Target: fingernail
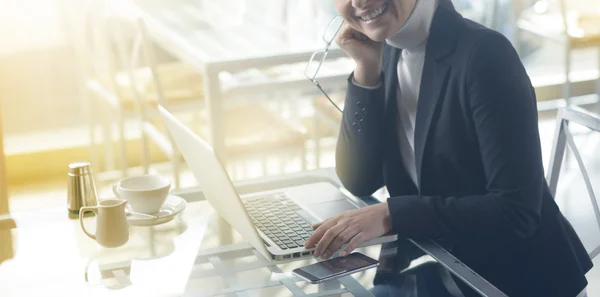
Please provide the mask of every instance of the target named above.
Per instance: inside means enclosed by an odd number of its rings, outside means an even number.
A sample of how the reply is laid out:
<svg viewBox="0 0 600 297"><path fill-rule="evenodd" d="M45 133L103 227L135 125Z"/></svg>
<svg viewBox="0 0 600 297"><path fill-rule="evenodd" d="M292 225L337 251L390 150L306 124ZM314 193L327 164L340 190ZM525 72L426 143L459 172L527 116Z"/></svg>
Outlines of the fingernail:
<svg viewBox="0 0 600 297"><path fill-rule="evenodd" d="M347 252L344 250L343 249L340 253L341 258L342 257L346 256Z"/></svg>

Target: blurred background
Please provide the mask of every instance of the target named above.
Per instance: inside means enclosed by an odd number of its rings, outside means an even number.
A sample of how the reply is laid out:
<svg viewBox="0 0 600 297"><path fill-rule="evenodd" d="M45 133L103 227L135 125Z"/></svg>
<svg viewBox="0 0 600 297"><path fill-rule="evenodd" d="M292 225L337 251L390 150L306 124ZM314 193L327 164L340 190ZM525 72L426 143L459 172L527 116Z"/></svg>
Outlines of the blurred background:
<svg viewBox="0 0 600 297"><path fill-rule="evenodd" d="M33 212L66 206L68 164L77 161L91 162L100 198L111 197L110 185L124 177L150 173L169 176L177 188L195 187L196 183L157 115L157 104L163 105L214 147L232 179L238 182L335 167L335 146L341 115L304 74L311 54L326 47L322 34L336 12L331 0L0 0L0 185L0 213ZM574 106L598 114L600 109L600 0L452 0L463 16L498 31L510 40L519 54L534 85L537 97L544 164L548 168L555 134L557 109L566 106ZM593 204L572 153L564 160L556 197L562 210L580 233L589 249L600 244L600 229L594 222ZM318 82L336 103L343 107L346 80L355 65L333 44L318 75ZM574 124L569 126L587 169L594 193L600 193L600 134ZM600 263L596 257L596 268L588 274L590 296L600 296Z"/></svg>
<svg viewBox="0 0 600 297"><path fill-rule="evenodd" d="M90 161L102 193L107 194L106 186L123 177L150 172L171 176L177 187L192 187L196 184L157 116L156 105L162 103L215 148L233 179L238 181L334 166L334 150L340 115L304 75L304 70L311 53L324 47L323 32L336 12L331 0L119 0L1 0L0 7L0 109L4 169L0 173L6 198L0 200L13 211L25 211L65 205L67 167L70 162ZM554 130L556 109L571 104L594 111L598 108L600 53L600 3L596 0L452 0L462 15L500 32L510 39L519 53L536 88L544 150L544 161L548 162ZM354 64L333 46L320 73L319 82L335 101L343 105L346 79ZM584 133L578 139L589 142L592 136ZM590 152L596 152L592 142Z"/></svg>

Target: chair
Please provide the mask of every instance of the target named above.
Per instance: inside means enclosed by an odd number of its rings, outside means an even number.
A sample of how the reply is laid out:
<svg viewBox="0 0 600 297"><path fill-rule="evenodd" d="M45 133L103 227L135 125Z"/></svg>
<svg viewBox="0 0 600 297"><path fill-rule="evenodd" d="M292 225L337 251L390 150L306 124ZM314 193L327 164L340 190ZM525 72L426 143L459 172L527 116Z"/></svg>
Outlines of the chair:
<svg viewBox="0 0 600 297"><path fill-rule="evenodd" d="M568 8L576 1L570 0L540 0L532 8L528 9L521 13L519 9L515 9L515 14L520 14L517 18L517 29L532 33L556 42L560 42L564 45L565 53L564 60L565 78L565 82L562 88L562 96L566 101L567 105L571 105L572 89L572 80L571 76L572 64L572 55L575 50L590 48L598 48L598 71L600 71L600 6L599 2L593 1L586 2L587 6L585 12ZM596 92L600 97L600 76L597 83L597 88ZM523 0L516 0L515 7L521 7ZM592 2L596 4L595 11ZM553 7L551 2L555 2ZM574 14L579 14L576 18ZM554 7L555 12L552 11Z"/></svg>
<svg viewBox="0 0 600 297"><path fill-rule="evenodd" d="M88 0L80 1L64 0L59 2L65 14L64 20L67 34L74 48L81 78L82 97L88 110L90 145L90 158L96 175L102 172L120 171L121 177L126 176L128 167L125 132L125 111L117 92L117 86L115 78L114 58L108 33L110 28L108 27L111 17L108 11L106 1L96 1ZM115 152L114 142L115 137L117 143L117 152ZM102 153L97 150L98 146L102 146ZM98 124L102 135L98 136ZM117 133L116 138L114 134L115 126Z"/></svg>
<svg viewBox="0 0 600 297"><path fill-rule="evenodd" d="M595 215L597 225L600 229L600 209L587 170L580 153L576 145L572 134L568 128L570 123L575 123L585 127L595 132L600 132L600 118L577 107L559 109L551 157L547 173L547 178L550 190L553 196L555 196L564 155L567 146L570 147L579 169L581 172L590 198L592 207ZM592 259L600 253L600 245L589 249L588 252Z"/></svg>
<svg viewBox="0 0 600 297"><path fill-rule="evenodd" d="M164 63L157 63L153 45L148 41L143 22L136 16L128 15L122 17L113 24L112 30L115 42L119 64L119 68L123 71L117 78L118 88L124 102L129 102L128 107L133 108L140 120L139 126L142 143L142 155L141 161L144 173L147 174L151 172L151 158L150 149L151 143L155 144L170 161L175 188L180 188L180 168L181 158L172 138L159 129L153 121L158 115L157 110L157 104L167 107L177 104L197 103L202 104L202 89L193 88L192 85L202 85L201 76L190 67L181 63L174 62ZM125 36L124 31L130 32L132 36Z"/></svg>
<svg viewBox="0 0 600 297"><path fill-rule="evenodd" d="M228 159L228 170L232 179L248 178L244 162L253 160L261 162L262 175L268 175L268 157L273 156L285 157L285 161L294 156L300 156L300 169L304 171L307 167L306 160L306 143L308 134L302 126L282 117L279 113L259 104L252 105L233 106L226 109L223 114L224 120L225 148ZM208 139L208 124L207 117L197 114L186 121L193 131L204 139ZM280 162L279 172L285 172L285 162ZM237 173L240 168L243 174Z"/></svg>
<svg viewBox="0 0 600 297"><path fill-rule="evenodd" d="M101 180L116 179L114 169L120 170L120 177L127 177L135 160L128 160L128 141L132 140L131 133L138 134L130 128L136 117L142 117L142 123L140 124L142 147L141 161L144 173L150 173L150 141L156 144L172 160L173 172L178 172L178 159L170 156L177 154L171 150L172 142L149 123L148 119L152 117L151 111L159 103L167 105L166 101L185 104L202 98L202 90L191 86L202 85L201 77L189 67L180 63L155 63L147 57L154 57L152 49L146 41L143 28L135 17L116 8L114 2L87 0L83 1L63 0L61 4L67 15L66 20L68 31L80 62L84 98L89 111L90 153L95 175ZM134 41L130 49L126 43L127 38L132 35ZM180 185L176 174L174 184L176 188ZM114 148L115 139L118 145L116 155ZM98 137L98 123L102 136ZM103 147L101 151L96 150L98 146ZM131 50L131 57L126 53Z"/></svg>
<svg viewBox="0 0 600 297"><path fill-rule="evenodd" d="M114 30L116 37L120 65L125 71L125 76L121 77L121 92L126 98L133 97L137 103L142 129L143 167L147 173L150 163L148 155L150 141L156 144L170 159L176 187L179 187L179 176L181 172L181 156L158 114L156 106L160 104L179 117L186 118L185 122L201 136L208 139L208 131L204 128L208 127L207 117L203 111L204 103L203 77L196 68L179 62L157 63L157 54L146 34L143 21L134 15L135 22L125 21L122 25L132 28L133 42L128 41L122 33L123 27ZM305 154L306 133L299 127L284 119L264 106L257 100L252 100L252 105L236 106L226 106L223 114L225 126L225 143L228 159L238 161L258 156L263 162L263 172L266 172L266 157L277 152L293 151L300 153L302 170L306 169ZM230 174L235 175L235 170L230 168ZM139 65L143 60L144 68Z"/></svg>

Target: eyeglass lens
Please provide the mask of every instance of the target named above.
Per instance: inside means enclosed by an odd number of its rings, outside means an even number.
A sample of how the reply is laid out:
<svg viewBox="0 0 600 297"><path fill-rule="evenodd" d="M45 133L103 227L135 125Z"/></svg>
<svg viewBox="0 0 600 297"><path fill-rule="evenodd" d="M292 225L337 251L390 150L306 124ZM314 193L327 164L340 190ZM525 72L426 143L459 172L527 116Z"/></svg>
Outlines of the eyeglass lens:
<svg viewBox="0 0 600 297"><path fill-rule="evenodd" d="M323 39L328 45L332 43L335 37L340 29L343 22L343 18L339 16L333 18L326 29L323 35Z"/></svg>
<svg viewBox="0 0 600 297"><path fill-rule="evenodd" d="M327 55L327 51L323 50L314 53L310 60L305 72L306 77L312 80L315 80L321 67L323 62L325 59Z"/></svg>

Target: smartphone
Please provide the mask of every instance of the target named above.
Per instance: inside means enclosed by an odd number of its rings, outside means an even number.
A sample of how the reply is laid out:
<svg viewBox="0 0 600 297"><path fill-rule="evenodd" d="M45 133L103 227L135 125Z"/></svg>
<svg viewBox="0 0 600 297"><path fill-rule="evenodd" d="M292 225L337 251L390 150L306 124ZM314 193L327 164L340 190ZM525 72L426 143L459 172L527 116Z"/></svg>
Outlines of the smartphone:
<svg viewBox="0 0 600 297"><path fill-rule="evenodd" d="M379 261L371 258L363 254L354 252L344 257L339 257L333 258L313 264L295 269L291 272L295 275L313 284L319 283L336 278L352 274L357 272L379 266Z"/></svg>

